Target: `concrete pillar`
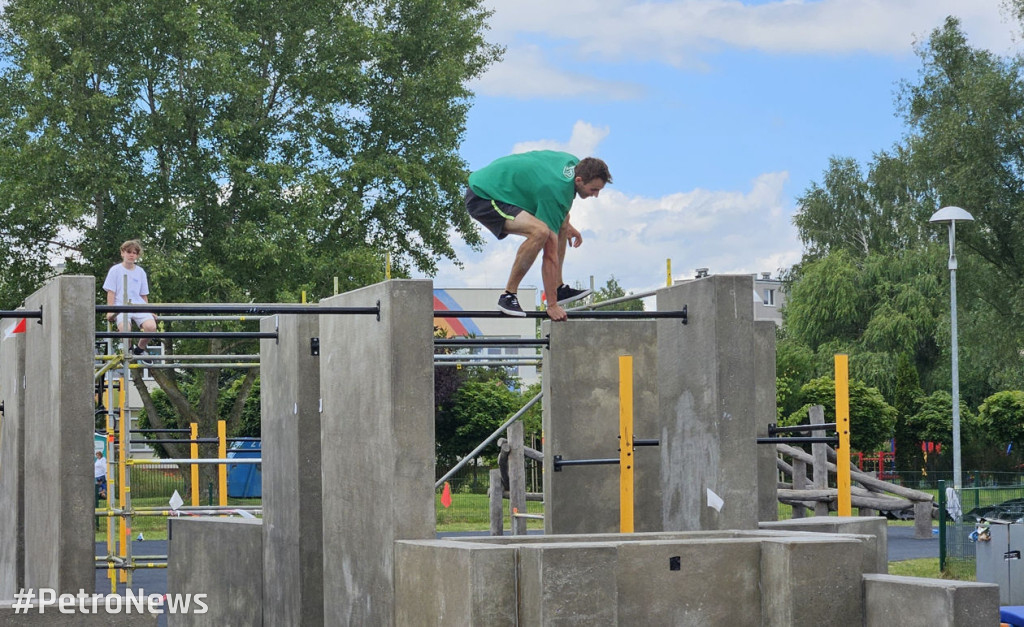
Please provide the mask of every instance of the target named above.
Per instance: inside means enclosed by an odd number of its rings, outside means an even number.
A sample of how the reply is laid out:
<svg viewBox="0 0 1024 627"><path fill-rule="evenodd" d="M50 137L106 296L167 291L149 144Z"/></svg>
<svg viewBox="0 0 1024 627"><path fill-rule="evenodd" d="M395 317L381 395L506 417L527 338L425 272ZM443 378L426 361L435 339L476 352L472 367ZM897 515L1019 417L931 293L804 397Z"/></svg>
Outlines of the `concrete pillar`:
<svg viewBox="0 0 1024 627"><path fill-rule="evenodd" d="M322 300L321 306L373 306L380 302L380 319L372 315L320 315L321 350L321 418L324 579L324 618L327 625L390 625L394 623L394 542L399 539L426 539L435 537L433 363L433 294L430 280L392 280Z"/></svg>
<svg viewBox="0 0 1024 627"><path fill-rule="evenodd" d="M762 611L760 624L796 627L818 627L822 625L861 625L863 613L863 592L860 568L864 558L864 549L861 541L852 536L831 536L821 542L809 536L801 538L782 538L764 541L761 546L761 581Z"/></svg>
<svg viewBox="0 0 1024 627"><path fill-rule="evenodd" d="M777 422L776 375L776 324L771 321L754 321L754 346L753 357L756 362L754 367L755 385L755 417L757 437L767 437L768 425ZM776 461L777 453L775 444L763 444L757 446L758 474L758 521L776 520L778 516L777 481L779 473Z"/></svg>
<svg viewBox="0 0 1024 627"><path fill-rule="evenodd" d="M999 587L995 584L885 575L868 575L863 575L864 599L864 627L883 627L891 625L899 625L907 627L953 627L965 625L1000 625L1000 610Z"/></svg>
<svg viewBox="0 0 1024 627"><path fill-rule="evenodd" d="M262 611L263 553L261 521L257 519L202 517L169 519L167 590L169 596L178 595L178 602L182 603L186 595L190 595L188 613L168 613L168 627L240 625L254 626L263 624ZM281 568L282 564L275 564L275 571Z"/></svg>
<svg viewBox="0 0 1024 627"><path fill-rule="evenodd" d="M263 318L260 329L265 332L278 331L278 340L261 339L262 477L263 519L263 593L264 623L268 625L323 625L322 490L319 399L320 395L320 371L319 350L314 356L313 341L319 342L319 317L314 315L283 315Z"/></svg>
<svg viewBox="0 0 1024 627"><path fill-rule="evenodd" d="M19 320L4 320L0 327L0 399L4 409L0 415L0 599L13 599L15 594L24 584L24 439L23 435L25 404L25 333L20 333L4 338L5 333L17 324Z"/></svg>
<svg viewBox="0 0 1024 627"><path fill-rule="evenodd" d="M93 378L95 313L95 278L91 276L59 276L26 299L26 309L43 310L42 324L28 321L25 342L25 526L25 587L50 587L61 593L91 592L95 589L94 544L93 436L94 426Z"/></svg>
<svg viewBox="0 0 1024 627"><path fill-rule="evenodd" d="M718 275L681 283L658 292L656 308L660 311L688 307L688 325L680 325L678 320L658 319L658 381L662 427L661 440L663 511L664 530L674 531L757 528L759 507L756 408L756 358L753 317L753 285L751 276ZM719 511L709 505L708 490L725 502Z"/></svg>
<svg viewBox="0 0 1024 627"><path fill-rule="evenodd" d="M543 421L545 440L544 470L545 534L611 533L620 531L620 473L618 465L573 466L554 472L554 455L570 460L619 457L619 355L633 355L634 437L640 439L657 439L660 435L656 374L655 321L609 320L570 320L566 322L542 324L542 334L550 338L549 349L545 355ZM660 458L657 447L639 447L635 450L634 505L634 530L639 531L661 531ZM680 320L669 320L670 324L682 326Z"/></svg>

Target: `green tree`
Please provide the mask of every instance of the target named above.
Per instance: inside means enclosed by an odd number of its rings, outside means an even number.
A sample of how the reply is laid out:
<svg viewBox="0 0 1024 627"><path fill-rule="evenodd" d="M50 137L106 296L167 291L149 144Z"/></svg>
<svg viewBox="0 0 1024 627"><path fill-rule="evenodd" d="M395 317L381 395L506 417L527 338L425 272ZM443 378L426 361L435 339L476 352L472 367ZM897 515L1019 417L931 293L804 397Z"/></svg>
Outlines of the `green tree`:
<svg viewBox="0 0 1024 627"><path fill-rule="evenodd" d="M104 276L122 240L142 237L154 302L295 302L304 290L312 301L329 294L336 276L343 291L381 279L387 251L399 276L414 267L432 273L441 259L455 259L449 232L476 246L480 238L461 205L466 167L458 152L471 96L465 84L498 58L501 51L483 40L487 12L478 0L376 0L301 2L294 0L107 1L75 4L54 0L10 0L0 22L0 304L10 309L56 271L50 263L61 258L70 272ZM194 398L176 371L153 371L180 420L198 420L207 434L217 414L221 374L215 370L198 375L203 390ZM229 428L237 428L256 376L250 371L239 385ZM241 347L212 342L198 351L223 352ZM135 380L148 411L157 418L144 385Z"/></svg>
<svg viewBox="0 0 1024 627"><path fill-rule="evenodd" d="M1004 446L1013 443L1019 447L1024 445L1024 392L1017 390L1009 390L996 393L986 399L979 408L978 419L989 429L994 440Z"/></svg>
<svg viewBox="0 0 1024 627"><path fill-rule="evenodd" d="M632 292L627 292L618 282L616 278L612 274L603 287L597 289L592 296L593 302L596 303L624 297L632 295ZM619 311L644 311L644 302L640 299L635 299L615 304L613 308Z"/></svg>
<svg viewBox="0 0 1024 627"><path fill-rule="evenodd" d="M851 438L851 449L863 452L874 452L888 448L887 443L892 436L896 420L896 410L886 402L878 390L867 386L861 381L850 379L849 384L849 403ZM798 411L793 413L784 423L791 425L808 423L808 409L814 405L823 405L826 422L836 422L835 401L835 378L822 377L809 382L800 389L800 397L804 404Z"/></svg>

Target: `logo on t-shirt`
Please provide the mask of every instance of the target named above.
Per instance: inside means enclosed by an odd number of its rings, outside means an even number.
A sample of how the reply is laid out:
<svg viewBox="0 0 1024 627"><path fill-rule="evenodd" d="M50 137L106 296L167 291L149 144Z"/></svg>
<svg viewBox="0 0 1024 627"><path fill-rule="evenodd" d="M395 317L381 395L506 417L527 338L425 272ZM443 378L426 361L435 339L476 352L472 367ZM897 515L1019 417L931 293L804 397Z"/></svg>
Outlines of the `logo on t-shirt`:
<svg viewBox="0 0 1024 627"><path fill-rule="evenodd" d="M575 166L571 165L567 165L563 170L563 176L568 179L572 179L575 178Z"/></svg>

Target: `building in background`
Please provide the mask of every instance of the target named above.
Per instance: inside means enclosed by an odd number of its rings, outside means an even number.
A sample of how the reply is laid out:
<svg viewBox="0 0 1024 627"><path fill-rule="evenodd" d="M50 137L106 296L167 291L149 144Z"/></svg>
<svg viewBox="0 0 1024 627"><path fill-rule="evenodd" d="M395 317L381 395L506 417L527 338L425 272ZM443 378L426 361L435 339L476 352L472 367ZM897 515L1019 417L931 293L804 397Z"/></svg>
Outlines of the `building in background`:
<svg viewBox="0 0 1024 627"><path fill-rule="evenodd" d="M434 318L434 326L445 331L450 338L504 339L521 338L533 339L537 337L538 320L534 318L504 316L496 318ZM516 362L540 360L542 349L535 347L507 346L503 347L484 347L458 350L456 354L467 356L468 360L481 360L490 363L500 362L511 364L506 366L511 374L520 378L525 386L539 381L539 371L534 365L522 365ZM496 303L504 288L435 288L434 293L434 309L440 311L497 311ZM521 287L518 294L520 302L528 308L530 304L537 302L537 289Z"/></svg>

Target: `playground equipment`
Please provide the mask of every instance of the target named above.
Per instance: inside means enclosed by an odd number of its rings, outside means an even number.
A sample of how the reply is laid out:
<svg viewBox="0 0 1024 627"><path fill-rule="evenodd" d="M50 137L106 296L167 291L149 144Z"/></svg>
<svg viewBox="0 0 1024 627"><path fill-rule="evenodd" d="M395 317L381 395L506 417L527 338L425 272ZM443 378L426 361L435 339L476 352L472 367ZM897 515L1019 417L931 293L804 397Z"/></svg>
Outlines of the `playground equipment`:
<svg viewBox="0 0 1024 627"><path fill-rule="evenodd" d="M294 316L263 319L261 349L264 372L264 520L172 519L167 592L208 591L210 612L202 619L218 625L261 614L266 624L551 624L564 617L592 624L837 624L882 625L869 619L882 607L886 621L904 624L932 580L885 581L874 535L757 529L765 495L775 502L775 452L756 445L759 428L774 416L772 328L751 320L750 277L716 276L671 287L658 294L658 310L675 312L685 300L694 313L685 327L674 320L577 320L545 325L544 428L547 447L571 459L594 457L617 435L618 355L633 356L635 431L659 434L660 447L636 452L635 492L635 534L573 532L553 538L554 529L618 526L619 478L597 467L554 473L552 456L545 456L546 536L444 540L434 539L431 282L391 281L326 299L325 306L380 303L380 320L367 316ZM28 332L25 367L35 373L45 359L56 376L80 369L79 377L48 376L27 395L26 411L33 414L31 441L71 434L84 423L84 443L91 433L92 337L81 332L92 319L93 278L62 279L46 293L44 325ZM46 547L34 533L25 553L63 566L64 578L44 573L32 582L75 594L80 571L65 542L53 543L53 535L90 529L88 517L78 526L73 509L62 519L41 499L26 510L37 520L59 519ZM946 615L994 622L996 586L940 581ZM74 476L80 470L88 487L90 459L68 438L69 449L57 452L72 465L44 477L56 499L75 503ZM883 519L842 519L834 521L842 532L855 524L884 525ZM311 337L319 338L319 352L311 355ZM717 508L708 497L711 490L722 499ZM67 336L43 340L63 328Z"/></svg>

